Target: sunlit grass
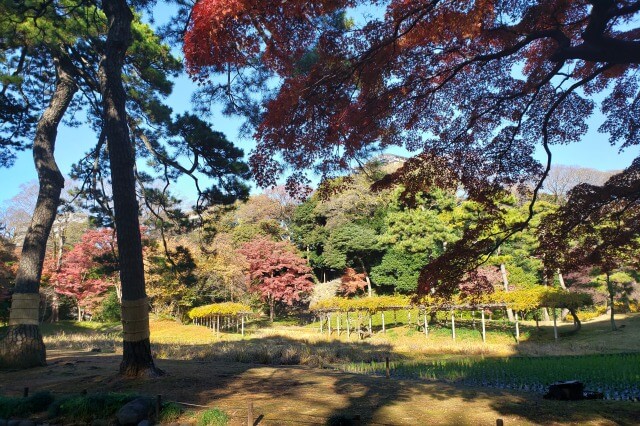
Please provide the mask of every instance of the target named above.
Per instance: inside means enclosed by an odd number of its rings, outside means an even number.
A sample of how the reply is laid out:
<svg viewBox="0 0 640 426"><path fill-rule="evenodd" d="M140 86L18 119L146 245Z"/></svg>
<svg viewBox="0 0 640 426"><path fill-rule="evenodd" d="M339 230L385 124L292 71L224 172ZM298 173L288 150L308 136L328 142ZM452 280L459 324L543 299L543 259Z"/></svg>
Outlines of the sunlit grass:
<svg viewBox="0 0 640 426"><path fill-rule="evenodd" d="M325 328L321 334L317 323L310 326L279 325L261 328L262 323L247 323L244 338L233 328L216 333L206 326L185 325L175 321L153 318L151 322L151 339L155 356L160 358L214 360L268 364L295 364L315 366L329 366L352 362L382 361L387 356L394 360L413 361L427 361L444 357L487 357L575 355L601 353L640 352L640 315L620 316L619 323L626 326L617 332L610 332L607 320L586 323L579 333L560 337L558 341L554 340L552 327L548 324L538 328L531 322L522 323L520 329L520 343L516 343L514 325L501 321L487 322L487 342L482 342L480 321L456 320L456 340L452 338L450 324L443 321L429 326L429 333L426 337L418 324L402 324L400 311L397 323L393 323L393 315L388 315L386 333L375 326L371 336L361 341L355 332L348 339L345 327L337 334L334 316L331 336ZM118 324L82 323L65 322L55 325L44 325L43 330L46 345L51 349L64 349L118 351L121 345L121 328ZM564 324L560 329L561 335L572 327Z"/></svg>

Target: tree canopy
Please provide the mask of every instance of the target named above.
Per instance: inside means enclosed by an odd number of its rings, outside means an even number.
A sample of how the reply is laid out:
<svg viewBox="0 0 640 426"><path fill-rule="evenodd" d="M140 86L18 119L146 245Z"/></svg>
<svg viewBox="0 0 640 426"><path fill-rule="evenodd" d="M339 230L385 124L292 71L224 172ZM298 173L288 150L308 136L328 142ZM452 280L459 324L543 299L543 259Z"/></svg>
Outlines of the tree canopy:
<svg viewBox="0 0 640 426"><path fill-rule="evenodd" d="M289 178L290 188L303 181L304 171L312 169L326 176L349 167L354 161L378 149L396 145L420 153L385 181L406 183L409 194L435 186L463 187L469 198L482 203L490 214L477 228L465 230L464 236L422 270L421 290L437 285L451 286L516 231L523 230L533 215L533 206L549 172L553 145L579 142L588 129L588 121L598 108L606 119L599 130L609 134L610 142L622 149L637 145L638 66L640 47L634 22L640 12L640 3L625 0L549 1L534 3L508 0L490 1L391 1L385 4L385 14L357 24L345 18L352 7L380 4L366 1L335 1L291 2L268 6L250 1L234 2L232 7L214 0L203 0L195 5L184 41L188 72L202 83L217 72L276 75L280 84L261 99L258 119L254 117L256 145L250 161L259 184L270 185L288 167L293 170ZM506 224L499 213L501 193L510 188L531 192L529 212L519 223ZM548 156L542 165L533 155L540 146ZM499 238L485 236L491 228Z"/></svg>

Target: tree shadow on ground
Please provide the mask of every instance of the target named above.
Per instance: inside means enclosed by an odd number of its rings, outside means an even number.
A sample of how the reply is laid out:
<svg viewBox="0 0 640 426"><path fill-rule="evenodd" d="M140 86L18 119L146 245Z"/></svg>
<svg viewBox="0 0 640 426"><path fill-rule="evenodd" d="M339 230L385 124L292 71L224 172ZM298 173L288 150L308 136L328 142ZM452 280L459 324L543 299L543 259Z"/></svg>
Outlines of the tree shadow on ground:
<svg viewBox="0 0 640 426"><path fill-rule="evenodd" d="M49 390L55 393L79 393L86 389L90 392L100 391L135 392L150 395L162 395L164 400L219 407L226 411L236 420L246 419L248 402L254 403L256 417L261 416L260 424L349 424L355 416L360 416L362 424L495 424L495 418L504 417L506 423L599 423L636 424L640 414L640 403L603 401L559 402L543 400L540 394L509 390L489 389L422 380L377 377L339 372L328 368L333 363L383 361L393 349L388 345L363 341L303 341L279 335L251 338L239 341L222 341L206 345L152 345L158 366L168 372L167 376L156 379L123 379L116 374L121 355L102 353L49 351L49 366L24 371L0 373L0 395L19 395L24 387L30 387L32 391ZM392 354L395 362L405 359L402 355Z"/></svg>
<svg viewBox="0 0 640 426"><path fill-rule="evenodd" d="M304 423L303 419L328 424L352 424L354 416L359 416L363 424L473 424L480 420L494 423L497 416L524 419L533 423L547 423L562 422L575 423L611 421L620 424L635 424L640 415L640 403L603 401L560 402L543 400L541 393L471 387L449 383L410 379L375 377L296 366L300 364L316 367L345 362L382 362L393 350L389 345L369 343L365 341L350 342L338 341L303 341L281 336L269 336L238 341L192 346L192 353L187 355L192 361L208 365L212 362L232 362L237 370L216 376L216 389L202 390L198 396L201 401L213 401L245 395L249 399L255 399L266 424L277 424L278 416L291 416ZM186 381L192 383L199 382L196 388L206 387L207 379L195 377ZM296 401L287 410L276 407L281 400ZM176 350L162 345L155 345L158 352ZM394 363L406 358L393 353ZM261 367L254 364L261 364L272 367L259 373ZM474 410L489 411L478 418ZM442 407L450 405L448 412L443 416ZM248 364L247 369L240 368L238 362ZM245 380L237 381L239 376L245 376ZM233 406L237 410L242 411L243 407ZM291 412L296 406L298 415Z"/></svg>
<svg viewBox="0 0 640 426"><path fill-rule="evenodd" d="M234 341L221 341L210 344L187 345L183 344L153 344L153 350L156 357L174 359L184 359L200 361L226 361L273 365L303 365L315 367L325 367L336 363L353 362L381 362L392 353L393 348L390 344L372 343L365 341L358 341L348 342L337 340L327 340L311 341L304 339L295 339L279 335L272 336L256 337ZM394 359L405 359L404 355L394 354Z"/></svg>

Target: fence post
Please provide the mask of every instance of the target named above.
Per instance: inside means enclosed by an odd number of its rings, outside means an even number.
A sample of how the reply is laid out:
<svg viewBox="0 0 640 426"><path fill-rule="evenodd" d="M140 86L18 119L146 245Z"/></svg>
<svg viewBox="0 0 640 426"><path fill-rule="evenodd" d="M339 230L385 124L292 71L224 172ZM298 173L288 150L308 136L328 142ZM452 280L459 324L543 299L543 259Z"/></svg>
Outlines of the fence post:
<svg viewBox="0 0 640 426"><path fill-rule="evenodd" d="M504 426L504 423L502 419L497 419L496 422L496 426Z"/></svg>
<svg viewBox="0 0 640 426"><path fill-rule="evenodd" d="M454 341L456 339L455 328L455 315L454 311L451 311L451 319L452 333L452 337Z"/></svg>
<svg viewBox="0 0 640 426"><path fill-rule="evenodd" d="M249 401L248 404L248 411L247 422L247 426L253 426L254 424L253 401Z"/></svg>
<svg viewBox="0 0 640 426"><path fill-rule="evenodd" d="M390 363L388 355L385 359L385 364L386 378L389 379L390 377Z"/></svg>
<svg viewBox="0 0 640 426"><path fill-rule="evenodd" d="M385 333L386 333L385 322L385 318L384 311L382 311L381 314L382 328L382 332Z"/></svg>
<svg viewBox="0 0 640 426"><path fill-rule="evenodd" d="M160 419L160 415L162 407L162 398L160 394L159 393L156 397L155 405L156 421L157 422L159 422Z"/></svg>
<svg viewBox="0 0 640 426"><path fill-rule="evenodd" d="M486 337L485 320L485 316L484 309L482 309L481 312L482 330L482 335L483 343L486 342Z"/></svg>
<svg viewBox="0 0 640 426"><path fill-rule="evenodd" d="M515 311L514 314L515 318L515 322L516 338L517 343L519 343L520 334L519 327L519 320L517 311Z"/></svg>
<svg viewBox="0 0 640 426"><path fill-rule="evenodd" d="M557 340L558 340L557 320L556 314L556 310L557 309L553 308L553 313L554 331L554 339Z"/></svg>
<svg viewBox="0 0 640 426"><path fill-rule="evenodd" d="M241 319L241 334L244 338L245 330L245 318L244 314L242 314Z"/></svg>
<svg viewBox="0 0 640 426"><path fill-rule="evenodd" d="M424 319L424 329L425 337L428 337L428 323L426 309L424 315L423 321Z"/></svg>

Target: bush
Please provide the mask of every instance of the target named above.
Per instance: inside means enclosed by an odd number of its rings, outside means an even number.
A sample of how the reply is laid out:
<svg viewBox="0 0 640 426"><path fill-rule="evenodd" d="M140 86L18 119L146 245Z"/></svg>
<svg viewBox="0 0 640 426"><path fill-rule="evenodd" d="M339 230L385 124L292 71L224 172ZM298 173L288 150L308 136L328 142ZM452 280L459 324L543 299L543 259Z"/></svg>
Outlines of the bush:
<svg viewBox="0 0 640 426"><path fill-rule="evenodd" d="M65 397L58 400L50 406L48 411L49 417L63 417L66 421L85 422L90 422L95 419L107 418L114 415L120 407L138 397L134 394L108 393L99 393L97 394Z"/></svg>
<svg viewBox="0 0 640 426"><path fill-rule="evenodd" d="M167 423L176 422L179 418L183 411L180 405L173 403L167 403L163 405L160 415L159 422L162 423Z"/></svg>
<svg viewBox="0 0 640 426"><path fill-rule="evenodd" d="M197 426L226 426L229 421L229 417L226 413L221 410L217 408L213 408L202 412L198 417Z"/></svg>
<svg viewBox="0 0 640 426"><path fill-rule="evenodd" d="M46 410L54 400L53 396L47 391L42 392L38 392L27 398L14 398L0 397L0 417L6 418L13 416L28 416L32 414L41 412Z"/></svg>
<svg viewBox="0 0 640 426"><path fill-rule="evenodd" d="M94 317L95 320L101 322L121 322L121 305L116 293L115 290L110 290L102 302L99 308Z"/></svg>

